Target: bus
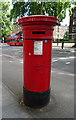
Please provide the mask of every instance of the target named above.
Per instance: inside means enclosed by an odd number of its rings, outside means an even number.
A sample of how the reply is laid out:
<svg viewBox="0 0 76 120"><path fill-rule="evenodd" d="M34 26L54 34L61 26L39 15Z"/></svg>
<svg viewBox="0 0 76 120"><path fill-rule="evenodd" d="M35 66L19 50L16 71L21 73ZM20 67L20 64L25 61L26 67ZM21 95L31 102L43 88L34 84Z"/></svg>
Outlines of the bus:
<svg viewBox="0 0 76 120"><path fill-rule="evenodd" d="M6 35L6 43L11 46L15 46L18 45L16 46L23 45L23 36L22 31L18 31L18 32L11 33Z"/></svg>

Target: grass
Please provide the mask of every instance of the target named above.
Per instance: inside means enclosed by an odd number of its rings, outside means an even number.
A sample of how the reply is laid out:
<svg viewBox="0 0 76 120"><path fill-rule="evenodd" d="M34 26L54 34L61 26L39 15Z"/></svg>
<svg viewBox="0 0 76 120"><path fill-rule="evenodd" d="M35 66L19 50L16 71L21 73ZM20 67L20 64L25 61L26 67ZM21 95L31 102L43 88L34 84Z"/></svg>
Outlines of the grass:
<svg viewBox="0 0 76 120"><path fill-rule="evenodd" d="M64 41L64 43L75 43L75 41ZM53 41L53 43L57 43L57 41ZM58 43L62 43L60 40Z"/></svg>

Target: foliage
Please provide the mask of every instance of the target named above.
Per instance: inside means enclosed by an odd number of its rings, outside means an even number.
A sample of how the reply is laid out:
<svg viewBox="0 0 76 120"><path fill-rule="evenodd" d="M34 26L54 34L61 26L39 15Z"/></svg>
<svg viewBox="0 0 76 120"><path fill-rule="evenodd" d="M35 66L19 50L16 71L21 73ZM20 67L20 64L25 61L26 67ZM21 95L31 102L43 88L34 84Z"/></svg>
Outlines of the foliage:
<svg viewBox="0 0 76 120"><path fill-rule="evenodd" d="M69 40L69 32L67 32L69 31L65 32L64 36L64 40Z"/></svg>
<svg viewBox="0 0 76 120"><path fill-rule="evenodd" d="M6 34L11 33L12 29L12 22L10 20L10 14L9 9L10 3L8 2L0 2L0 36L4 37L5 39Z"/></svg>
<svg viewBox="0 0 76 120"><path fill-rule="evenodd" d="M42 2L38 1L40 2L13 2L13 9L11 11L11 19L14 18L16 19L18 17L24 17L25 15L29 15L27 16L32 15L47 15L57 17L59 18L60 22L65 18L66 14L66 10L67 8L71 8L71 6L70 2Z"/></svg>

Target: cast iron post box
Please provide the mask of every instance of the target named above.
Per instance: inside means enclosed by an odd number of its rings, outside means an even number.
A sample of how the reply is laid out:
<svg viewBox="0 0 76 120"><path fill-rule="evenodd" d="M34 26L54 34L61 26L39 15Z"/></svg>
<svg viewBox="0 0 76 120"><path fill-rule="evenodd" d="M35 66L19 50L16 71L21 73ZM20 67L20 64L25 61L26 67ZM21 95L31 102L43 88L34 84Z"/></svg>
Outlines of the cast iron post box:
<svg viewBox="0 0 76 120"><path fill-rule="evenodd" d="M34 16L23 17L25 18L20 18L18 21L20 25L21 25L23 29L22 28L23 34L23 52L24 70L24 83L23 87L24 101L25 104L31 107L38 108L36 107L41 107L45 105L49 102L50 97L50 93L51 87L50 88L51 79L50 81L51 75L51 66L52 48L52 42L54 26L58 23L58 19L56 17L41 15L32 15Z"/></svg>

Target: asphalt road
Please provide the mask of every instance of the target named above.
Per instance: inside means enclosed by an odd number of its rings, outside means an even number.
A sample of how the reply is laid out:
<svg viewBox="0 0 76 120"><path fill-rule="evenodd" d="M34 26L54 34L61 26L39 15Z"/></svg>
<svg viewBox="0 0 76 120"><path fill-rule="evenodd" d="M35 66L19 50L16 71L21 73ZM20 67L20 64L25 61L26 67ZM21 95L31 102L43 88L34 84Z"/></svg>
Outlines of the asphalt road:
<svg viewBox="0 0 76 120"><path fill-rule="evenodd" d="M76 74L76 69L75 71L76 66L75 68L75 62L76 58L75 53L76 53L73 48L68 48L64 50L55 49L54 47L53 52L53 58L52 56L53 59L52 60L53 64L53 68L56 68L63 71Z"/></svg>
<svg viewBox="0 0 76 120"><path fill-rule="evenodd" d="M76 70L74 69L76 68L75 65L76 56L75 55L76 51L75 53L73 48L69 48L64 50L62 50L59 48L60 49L54 48L53 47L52 54L52 67L55 68L56 68L63 71L72 73L76 74ZM18 59L23 59L23 49L22 48L24 47L16 46L18 47L13 46L9 47L11 46L4 46L2 50L2 54L5 54L5 56L11 55L9 57L13 58L14 57Z"/></svg>
<svg viewBox="0 0 76 120"><path fill-rule="evenodd" d="M19 104L21 100L23 95L22 91L23 87L23 56L22 47L18 46L8 46L4 45L2 48L2 77L3 87L3 91L2 96L3 94L2 100L3 104L2 111L3 118L73 118L74 116L74 75L76 76L75 68L74 63L74 59L76 59L74 55L75 54L74 50L69 48L64 50L59 49L57 48L53 48L52 63L52 68L51 87L51 98L49 104L41 109L34 109L24 106L21 104Z"/></svg>

